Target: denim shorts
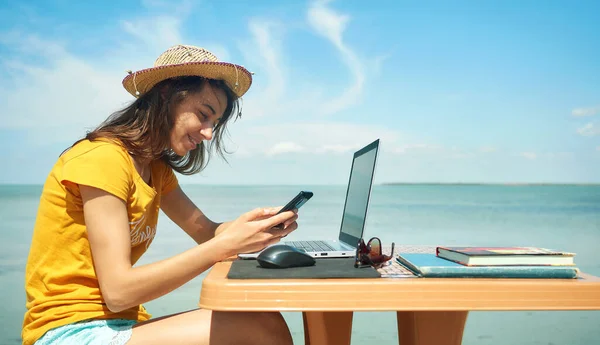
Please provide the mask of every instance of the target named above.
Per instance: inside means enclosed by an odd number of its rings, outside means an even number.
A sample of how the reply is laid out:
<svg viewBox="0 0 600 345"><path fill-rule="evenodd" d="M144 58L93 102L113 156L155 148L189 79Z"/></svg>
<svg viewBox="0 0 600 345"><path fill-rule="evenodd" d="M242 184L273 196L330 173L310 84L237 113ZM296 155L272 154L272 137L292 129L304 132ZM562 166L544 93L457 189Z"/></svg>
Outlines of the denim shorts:
<svg viewBox="0 0 600 345"><path fill-rule="evenodd" d="M50 330L35 342L35 345L123 345L129 341L132 333L132 326L136 324L136 321L123 319L111 319L107 320L92 320L82 321L58 327Z"/></svg>

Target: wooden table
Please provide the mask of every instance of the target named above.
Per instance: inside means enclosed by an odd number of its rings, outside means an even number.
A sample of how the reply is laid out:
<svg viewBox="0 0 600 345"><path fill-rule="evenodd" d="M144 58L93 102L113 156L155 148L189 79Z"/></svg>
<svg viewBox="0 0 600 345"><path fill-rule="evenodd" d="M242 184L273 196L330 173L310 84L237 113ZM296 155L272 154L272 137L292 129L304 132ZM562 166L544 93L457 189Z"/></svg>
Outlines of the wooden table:
<svg viewBox="0 0 600 345"><path fill-rule="evenodd" d="M226 279L232 262L219 262L203 281L199 304L201 308L222 311L302 311L306 344L315 345L327 344L331 345L350 344L353 311L396 311L399 343L403 345L423 345L427 344L448 345L461 344L468 311L579 310L600 310L600 278L584 274L580 279L500 279L394 278L358 279Z"/></svg>

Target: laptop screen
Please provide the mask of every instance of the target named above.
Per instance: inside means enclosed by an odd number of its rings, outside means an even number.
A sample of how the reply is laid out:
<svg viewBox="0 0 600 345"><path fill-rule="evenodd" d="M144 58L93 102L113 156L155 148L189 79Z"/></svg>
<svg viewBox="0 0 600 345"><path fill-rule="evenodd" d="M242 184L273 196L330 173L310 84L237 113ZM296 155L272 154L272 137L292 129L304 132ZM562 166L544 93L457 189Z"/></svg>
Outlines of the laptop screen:
<svg viewBox="0 0 600 345"><path fill-rule="evenodd" d="M365 222L376 160L379 143L379 140L377 140L355 153L352 164L343 214L339 240L355 247L362 236Z"/></svg>

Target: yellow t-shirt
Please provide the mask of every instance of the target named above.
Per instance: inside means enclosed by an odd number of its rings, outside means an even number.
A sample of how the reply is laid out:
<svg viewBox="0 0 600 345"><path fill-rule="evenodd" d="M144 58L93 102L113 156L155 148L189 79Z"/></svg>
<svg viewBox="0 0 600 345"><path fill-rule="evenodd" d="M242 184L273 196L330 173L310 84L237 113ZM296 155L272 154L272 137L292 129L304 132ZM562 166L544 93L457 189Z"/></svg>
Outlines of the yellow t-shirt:
<svg viewBox="0 0 600 345"><path fill-rule="evenodd" d="M131 260L132 266L147 249L155 236L161 195L167 193L176 187L178 182L171 168L161 160L151 163L151 185L146 184L136 170L131 157L124 148L116 143L105 140L91 142L86 140L78 143L60 157L48 176L42 192L25 274L25 287L27 299L22 332L23 345L31 345L47 331L53 328L78 321L89 319L106 319L121 318L142 321L151 318L142 305L116 313L111 312L103 301L93 263L84 220L82 201L78 185L88 185L105 190L126 202L130 224L131 246Z"/></svg>

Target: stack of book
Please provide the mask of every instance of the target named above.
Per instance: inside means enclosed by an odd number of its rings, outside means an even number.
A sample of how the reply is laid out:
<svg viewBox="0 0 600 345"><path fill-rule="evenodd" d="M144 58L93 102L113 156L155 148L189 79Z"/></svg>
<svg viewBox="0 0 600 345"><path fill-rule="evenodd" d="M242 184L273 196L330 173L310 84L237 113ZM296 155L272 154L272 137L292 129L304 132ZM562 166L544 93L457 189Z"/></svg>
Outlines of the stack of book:
<svg viewBox="0 0 600 345"><path fill-rule="evenodd" d="M555 278L572 279L577 277L579 271L574 262L574 253L566 252L534 247L436 247L436 254L414 253L401 253L396 256L396 261L419 276L426 277L503 278Z"/></svg>

